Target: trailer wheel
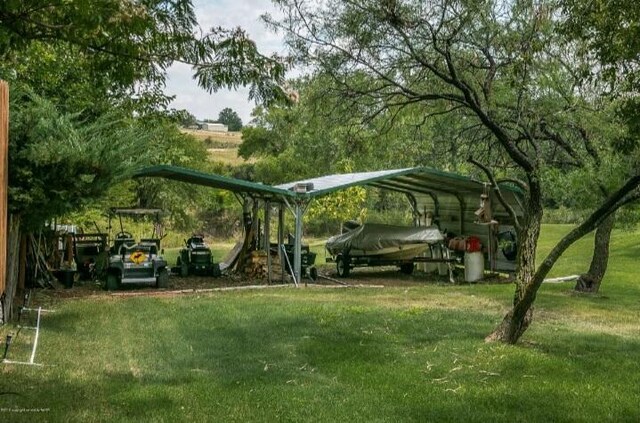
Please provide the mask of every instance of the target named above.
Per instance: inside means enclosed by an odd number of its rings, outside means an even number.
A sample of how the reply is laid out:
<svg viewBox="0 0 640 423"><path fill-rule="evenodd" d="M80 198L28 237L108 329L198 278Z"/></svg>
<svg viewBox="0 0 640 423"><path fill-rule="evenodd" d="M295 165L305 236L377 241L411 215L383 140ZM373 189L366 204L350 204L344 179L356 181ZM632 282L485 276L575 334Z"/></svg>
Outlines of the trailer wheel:
<svg viewBox="0 0 640 423"><path fill-rule="evenodd" d="M105 289L109 291L117 290L120 286L119 279L117 275L112 273L108 273L105 285Z"/></svg>
<svg viewBox="0 0 640 423"><path fill-rule="evenodd" d="M413 273L414 269L414 264L412 263L405 263L400 266L400 271L405 274L407 275L411 275Z"/></svg>
<svg viewBox="0 0 640 423"><path fill-rule="evenodd" d="M336 262L337 273L339 277L348 277L350 272L349 260L344 256L341 255L337 257Z"/></svg>

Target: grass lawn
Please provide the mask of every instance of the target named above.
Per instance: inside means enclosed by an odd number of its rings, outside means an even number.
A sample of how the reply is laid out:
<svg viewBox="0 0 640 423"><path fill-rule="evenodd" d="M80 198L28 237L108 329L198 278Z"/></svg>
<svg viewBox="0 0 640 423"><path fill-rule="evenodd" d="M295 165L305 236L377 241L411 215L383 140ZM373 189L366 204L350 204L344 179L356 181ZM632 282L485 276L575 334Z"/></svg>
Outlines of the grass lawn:
<svg viewBox="0 0 640 423"><path fill-rule="evenodd" d="M640 232L615 231L609 272L598 296L573 295L572 284L545 284L538 295L535 322L518 345L485 344L483 340L507 310L514 290L512 284L449 285L429 282L402 287L342 289L318 288L281 288L166 297L92 298L69 300L38 298L56 313L44 315L36 362L47 364L41 367L0 364L0 421L168 421L414 421L545 422L572 421L640 421L640 287L636 271L640 250ZM587 239L572 248L553 273L558 276L580 272L587 266L592 242ZM23 328L9 356L14 360L29 359L29 332ZM547 250L569 227L545 226L540 249ZM3 327L0 335L16 331L16 327Z"/></svg>
<svg viewBox="0 0 640 423"><path fill-rule="evenodd" d="M182 131L193 136L200 141L204 141L208 139L224 144L234 145L237 147L242 141L242 132L219 132L200 130L191 130L183 129Z"/></svg>
<svg viewBox="0 0 640 423"><path fill-rule="evenodd" d="M242 141L242 132L218 132L199 130L188 130L184 129L183 132L191 135L200 141L204 142L207 147L210 161L215 162L219 162L231 165L237 165L255 162L255 160L251 159L247 161L238 156L238 148Z"/></svg>
<svg viewBox="0 0 640 423"><path fill-rule="evenodd" d="M209 160L213 162L220 162L225 164L234 165L238 165L246 163L251 163L255 162L255 159L246 160L238 156L238 148L213 148L208 150L209 156Z"/></svg>

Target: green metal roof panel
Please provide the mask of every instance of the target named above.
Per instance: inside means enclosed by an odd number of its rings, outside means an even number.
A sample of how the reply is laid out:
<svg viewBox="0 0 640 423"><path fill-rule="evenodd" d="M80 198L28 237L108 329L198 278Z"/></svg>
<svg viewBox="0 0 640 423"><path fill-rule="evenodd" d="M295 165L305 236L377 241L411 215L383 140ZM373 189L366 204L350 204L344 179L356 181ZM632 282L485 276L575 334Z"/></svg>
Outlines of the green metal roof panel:
<svg viewBox="0 0 640 423"><path fill-rule="evenodd" d="M214 174L209 174L186 168L166 165L160 165L143 169L135 173L133 177L159 177L252 195L262 198L269 198L274 200L295 199L307 200L352 187L367 185L396 190L402 192L457 196L463 194L477 193L482 190L484 186L482 182L457 174L426 167L422 167L331 175L272 186ZM302 183L313 183L313 189L304 193L293 192L294 185ZM523 194L519 189L508 185L502 185L503 189L515 196L519 196Z"/></svg>
<svg viewBox="0 0 640 423"><path fill-rule="evenodd" d="M375 183L383 181L389 184L395 182L404 191L410 191L412 186L417 190L426 189L430 191L447 193L460 192L475 192L482 188L484 184L479 181L457 174L426 167L410 168L379 171L329 175L321 177L308 179L277 185L276 188L290 190L297 184L312 183L314 188L302 195L312 198L328 194L354 186L371 185L381 185ZM517 194L521 194L520 190L505 185L504 188Z"/></svg>
<svg viewBox="0 0 640 423"><path fill-rule="evenodd" d="M292 198L297 195L291 191L272 186L219 175L205 173L190 169L180 167L165 165L160 165L142 169L134 174L133 177L160 177L173 180L227 190L238 193L246 193L265 198L280 197L288 197Z"/></svg>
<svg viewBox="0 0 640 423"><path fill-rule="evenodd" d="M312 197L322 196L333 192L351 187L362 185L380 180L386 179L394 175L399 174L412 169L403 169L367 172L330 175L282 184L275 187L291 191L296 184L309 183L313 183L313 190L307 192L306 195Z"/></svg>

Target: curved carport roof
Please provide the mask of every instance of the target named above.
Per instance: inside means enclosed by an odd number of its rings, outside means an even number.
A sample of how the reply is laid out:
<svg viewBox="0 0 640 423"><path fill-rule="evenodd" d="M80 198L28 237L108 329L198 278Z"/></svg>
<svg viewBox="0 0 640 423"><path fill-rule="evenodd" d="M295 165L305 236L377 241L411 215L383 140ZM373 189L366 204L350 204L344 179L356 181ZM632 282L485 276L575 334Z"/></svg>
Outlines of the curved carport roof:
<svg viewBox="0 0 640 423"><path fill-rule="evenodd" d="M426 167L421 167L330 175L321 177L305 179L274 186L168 165L161 165L143 169L135 173L133 177L158 177L230 191L256 199L287 204L296 219L294 267L296 276L300 276L300 253L302 233L302 219L308 203L314 199L342 190L357 186L370 186L394 191L406 194L416 216L424 216L427 211L434 211L442 228L461 234L475 233L485 238L486 227L479 224L475 213L479 206L481 193L495 197L486 183L461 175ZM523 192L518 188L510 184L501 184L502 196L519 217L524 214L522 203ZM503 224L512 224L513 219L504 206L494 198L492 202L493 216Z"/></svg>
<svg viewBox="0 0 640 423"><path fill-rule="evenodd" d="M403 192L422 192L427 193L440 192L458 194L463 192L478 193L484 189L484 183L468 177L454 173L446 172L427 167L414 167L401 169L328 175L321 177L307 179L276 185L275 188L287 190L293 190L297 184L313 184L313 188L301 195L314 198L352 187L366 185ZM505 183L502 188L516 195L523 195L522 190Z"/></svg>
<svg viewBox="0 0 640 423"><path fill-rule="evenodd" d="M471 193L476 194L483 191L485 184L477 180L457 174L426 167L420 167L357 173L337 174L301 180L273 186L215 174L206 173L191 169L168 165L161 165L145 168L136 172L132 177L160 177L249 195L260 198L273 198L307 200L326 195L355 186L371 186L400 192L429 194L438 193L445 193L453 195L459 195L463 193ZM513 196L521 197L523 193L518 188L505 184L502 188ZM295 190L296 185L312 184L312 188L303 192Z"/></svg>
<svg viewBox="0 0 640 423"><path fill-rule="evenodd" d="M142 169L134 173L133 178L144 177L159 177L167 179L219 189L226 190L239 194L245 194L255 198L266 199L273 199L294 198L297 196L291 191L260 183L252 182L246 180L208 173L182 167L167 165L159 165Z"/></svg>

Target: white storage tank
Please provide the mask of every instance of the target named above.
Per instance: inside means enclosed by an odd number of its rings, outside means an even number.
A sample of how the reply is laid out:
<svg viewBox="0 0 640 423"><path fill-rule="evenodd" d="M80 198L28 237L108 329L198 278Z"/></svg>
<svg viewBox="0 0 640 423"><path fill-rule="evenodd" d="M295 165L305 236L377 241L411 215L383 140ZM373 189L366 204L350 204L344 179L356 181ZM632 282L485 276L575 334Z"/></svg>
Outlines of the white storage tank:
<svg viewBox="0 0 640 423"><path fill-rule="evenodd" d="M484 275L484 257L482 253L478 251L476 252L466 252L464 256L465 282L475 282L482 279Z"/></svg>

